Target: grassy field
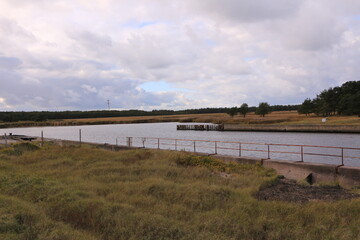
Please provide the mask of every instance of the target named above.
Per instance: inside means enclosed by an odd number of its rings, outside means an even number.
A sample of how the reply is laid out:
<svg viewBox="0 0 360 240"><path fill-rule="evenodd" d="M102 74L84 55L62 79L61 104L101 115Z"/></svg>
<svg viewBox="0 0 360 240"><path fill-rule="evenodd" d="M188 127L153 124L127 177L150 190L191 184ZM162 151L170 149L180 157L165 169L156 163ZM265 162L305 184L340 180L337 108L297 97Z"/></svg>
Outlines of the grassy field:
<svg viewBox="0 0 360 240"><path fill-rule="evenodd" d="M327 122L323 123L322 121L323 117L313 115L307 116L303 114L299 114L295 111L280 111L276 112L273 112L263 117L250 112L245 118L239 115L234 116L233 118L224 113L204 114L169 115L157 116L146 116L124 117L95 118L75 119L55 120L51 120L43 122L8 122L10 123L0 122L0 128L11 127L43 126L76 125L110 124L141 123L168 122L180 122L187 123L185 122L210 123L214 123L218 124L225 123L255 124L298 125L360 125L360 117L356 116L335 116L327 117Z"/></svg>
<svg viewBox="0 0 360 240"><path fill-rule="evenodd" d="M272 183L276 177L274 172L257 165L249 165L229 164L207 157L194 156L183 152L148 150L143 149L112 152L88 146L76 147L62 147L47 145L39 149L30 145L22 144L0 150L0 239L76 240L111 239L241 239L275 240L298 239L360 239L360 200L346 200L334 202L324 202L320 201L301 204L271 201L260 201L251 196L261 187Z"/></svg>
<svg viewBox="0 0 360 240"><path fill-rule="evenodd" d="M262 117L253 113L249 113L245 118L239 115L234 116L233 118L224 113L206 114L196 114L165 116L139 117L125 117L103 118L82 119L68 120L63 120L66 122L94 123L99 122L119 122L123 121L124 123L139 122L167 122L171 121L186 122L200 122L223 123L231 123L254 124L279 124L292 125L301 124L299 125L307 124L311 125L315 124L326 125L360 125L360 118L357 116L335 116L327 117L327 120L324 124L322 121L323 117L312 115L307 116L303 114L299 114L295 111L277 111L269 114L264 117Z"/></svg>

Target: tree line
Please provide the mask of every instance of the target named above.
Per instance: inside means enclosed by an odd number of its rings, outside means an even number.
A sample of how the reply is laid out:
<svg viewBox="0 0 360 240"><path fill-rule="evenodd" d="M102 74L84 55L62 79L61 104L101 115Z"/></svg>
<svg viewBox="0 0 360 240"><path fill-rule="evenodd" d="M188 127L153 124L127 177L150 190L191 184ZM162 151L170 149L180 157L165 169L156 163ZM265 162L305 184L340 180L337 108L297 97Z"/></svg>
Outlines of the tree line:
<svg viewBox="0 0 360 240"><path fill-rule="evenodd" d="M264 117L265 115L274 111L288 111L297 110L299 114L304 114L308 115L313 113L319 116L344 115L358 115L360 118L360 81L348 81L340 86L324 90L313 99L308 98L300 105L277 105L271 106L266 102L259 103L258 107L250 107L245 103L238 107L232 107L226 112L232 117L239 114L245 117L248 112L254 112L259 115Z"/></svg>
<svg viewBox="0 0 360 240"><path fill-rule="evenodd" d="M252 106L254 107L249 107L247 103L243 103L240 107L233 107L228 110L227 113L232 117L238 114L243 115L241 116L246 117L247 113L252 112L263 117L265 117L265 115L270 113L274 111L295 111L299 109L300 105L275 105L271 106L266 102L263 102L259 103L258 107Z"/></svg>
<svg viewBox="0 0 360 240"><path fill-rule="evenodd" d="M138 110L113 110L83 111L41 111L23 112L25 111L18 112L14 111L8 112L0 112L0 121L6 122L29 121L44 121L49 120L70 119L93 118L118 117L141 116L173 115L190 114L198 114L221 113L227 113L233 108L221 107L219 108L203 108L197 109L175 110L154 110L150 111ZM279 111L296 110L297 105L276 105L272 106L272 110ZM255 112L257 108L255 107L248 107L248 112Z"/></svg>
<svg viewBox="0 0 360 240"><path fill-rule="evenodd" d="M96 118L115 117L142 116L170 115L191 114L223 113L227 113L231 116L239 114L245 117L247 113L254 112L259 115L264 116L273 111L297 111L302 114L309 114L313 113L317 115L327 116L334 115L356 115L360 116L360 81L350 81L343 84L339 87L330 88L321 92L313 99L306 98L301 105L275 105L271 106L266 102L260 103L257 107L253 106L249 106L245 102L239 107L226 108L228 107L212 108L189 109L183 110L154 110L150 111L138 110L116 110L78 111L41 111L23 112L25 111L0 112L0 121L6 122L29 121L40 121L66 119Z"/></svg>
<svg viewBox="0 0 360 240"><path fill-rule="evenodd" d="M317 115L325 116L338 115L358 115L360 118L360 81L349 81L338 87L331 88L324 90L313 99L307 98L301 105L298 110L299 113L307 115L313 113Z"/></svg>

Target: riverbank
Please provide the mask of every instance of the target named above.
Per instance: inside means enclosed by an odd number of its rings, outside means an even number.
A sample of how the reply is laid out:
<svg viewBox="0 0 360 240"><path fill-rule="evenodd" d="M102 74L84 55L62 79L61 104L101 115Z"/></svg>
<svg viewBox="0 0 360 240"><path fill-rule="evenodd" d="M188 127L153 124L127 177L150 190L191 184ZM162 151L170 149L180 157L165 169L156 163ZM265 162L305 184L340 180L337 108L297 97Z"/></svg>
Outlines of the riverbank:
<svg viewBox="0 0 360 240"><path fill-rule="evenodd" d="M92 125L115 124L150 123L173 122L210 122L208 123L219 121L224 117L226 118L226 114L187 114L185 115L173 115L151 116L120 117L98 118L74 119L69 119L53 120L37 122L33 121L11 122L0 122L0 128L6 128L29 127L55 126L73 126Z"/></svg>
<svg viewBox="0 0 360 240"><path fill-rule="evenodd" d="M21 239L30 238L43 240L68 239L80 240L91 239L172 239L176 240L195 239L285 239L355 239L359 236L360 200L354 195L339 192L341 201L325 200L305 194L307 200L294 202L285 202L294 191L287 191L287 195L280 201L263 201L258 199L269 199L273 192L269 187L279 185L279 188L284 189L274 172L257 165L228 163L206 156L196 156L182 152L139 149L115 152L96 148L88 145L61 147L48 143L40 148L23 146L0 151L0 168L1 178L0 211L1 239ZM314 188L308 185L307 190L325 193L329 187ZM270 194L264 192L270 190Z"/></svg>
<svg viewBox="0 0 360 240"><path fill-rule="evenodd" d="M225 113L203 114L166 115L160 116L146 116L124 117L97 118L56 120L37 122L33 121L15 122L0 122L0 128L32 127L53 126L72 126L91 125L114 124L145 123L173 122L190 123L210 123L219 124L230 123L246 125L314 125L321 126L334 125L339 126L343 125L360 126L360 118L356 116L333 116L326 118L326 122L324 122L322 117L311 115L307 116L296 112L278 111L280 112L273 112L263 117L261 117L252 113L247 114L245 118L239 115L232 117Z"/></svg>
<svg viewBox="0 0 360 240"><path fill-rule="evenodd" d="M251 125L235 124L231 124L225 123L223 127L223 131L245 131L280 132L303 132L324 133L360 133L360 126L354 125Z"/></svg>

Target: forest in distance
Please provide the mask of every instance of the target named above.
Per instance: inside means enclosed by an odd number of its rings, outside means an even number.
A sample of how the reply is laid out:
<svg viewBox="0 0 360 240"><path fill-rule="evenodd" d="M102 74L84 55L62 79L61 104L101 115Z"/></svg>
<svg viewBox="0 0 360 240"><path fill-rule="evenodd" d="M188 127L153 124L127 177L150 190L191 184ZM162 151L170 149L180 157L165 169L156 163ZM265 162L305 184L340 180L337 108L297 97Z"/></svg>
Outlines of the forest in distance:
<svg viewBox="0 0 360 240"><path fill-rule="evenodd" d="M195 114L220 113L228 113L231 108L202 108L198 109L178 110L154 110L150 111L138 110L110 110L88 111L61 111L21 112L0 112L0 121L6 122L29 121L44 121L48 120L71 119L94 118L121 117L142 116L151 116L172 115ZM298 110L299 105L275 105L270 107L272 111L291 111ZM255 112L256 107L249 107L249 112Z"/></svg>
<svg viewBox="0 0 360 240"><path fill-rule="evenodd" d="M299 114L306 114L304 115L314 114L317 116L321 116L325 117L337 115L341 115L345 116L356 115L360 117L360 81L350 81L343 84L339 87L331 88L324 90L313 99L308 98L300 105L295 105L297 110ZM263 117L267 114L275 110L266 102L261 102L255 110L254 113ZM231 108L227 113L232 117L239 113L245 117L247 113L251 111L247 104L243 103L240 108L236 107ZM276 110L278 111L284 111L282 110Z"/></svg>
<svg viewBox="0 0 360 240"><path fill-rule="evenodd" d="M325 116L340 115L358 115L360 118L360 81L349 81L338 87L330 88L323 91L319 94L313 99L305 99L297 111L302 114L309 114L313 113L317 115Z"/></svg>
<svg viewBox="0 0 360 240"><path fill-rule="evenodd" d="M21 111L15 112L17 111L0 112L0 121L5 122L32 121L40 121L66 119L100 118L115 117L146 116L172 115L193 114L226 113L233 116L239 112L244 116L249 112L254 112L263 116L268 113L274 111L297 111L301 114L315 114L318 116L345 115L356 115L360 116L360 81L349 81L338 87L331 88L324 90L313 99L306 98L303 103L298 105L270 105L266 103L260 103L258 107L253 106L247 107L247 103L243 103L242 107L231 107L190 109L182 110L156 110L148 111L131 109L133 110L107 110L85 111L35 111L29 112ZM266 107L265 112L261 111L264 106ZM246 109L241 108L246 105Z"/></svg>

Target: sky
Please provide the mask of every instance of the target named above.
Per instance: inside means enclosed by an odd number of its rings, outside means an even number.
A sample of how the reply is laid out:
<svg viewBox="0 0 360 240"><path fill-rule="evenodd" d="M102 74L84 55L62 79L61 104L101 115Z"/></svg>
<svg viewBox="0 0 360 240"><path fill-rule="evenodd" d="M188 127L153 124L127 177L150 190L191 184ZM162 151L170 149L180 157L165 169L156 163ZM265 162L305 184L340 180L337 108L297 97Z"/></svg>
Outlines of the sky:
<svg viewBox="0 0 360 240"><path fill-rule="evenodd" d="M360 1L355 0L196 0L7 0L0 0L0 111L29 111L94 110L107 109L109 99L111 109L140 109L144 110L163 109L181 109L240 106L243 102L255 107L261 102L272 104L300 104L307 98L313 98L323 90L340 85L346 81L360 80Z"/></svg>

